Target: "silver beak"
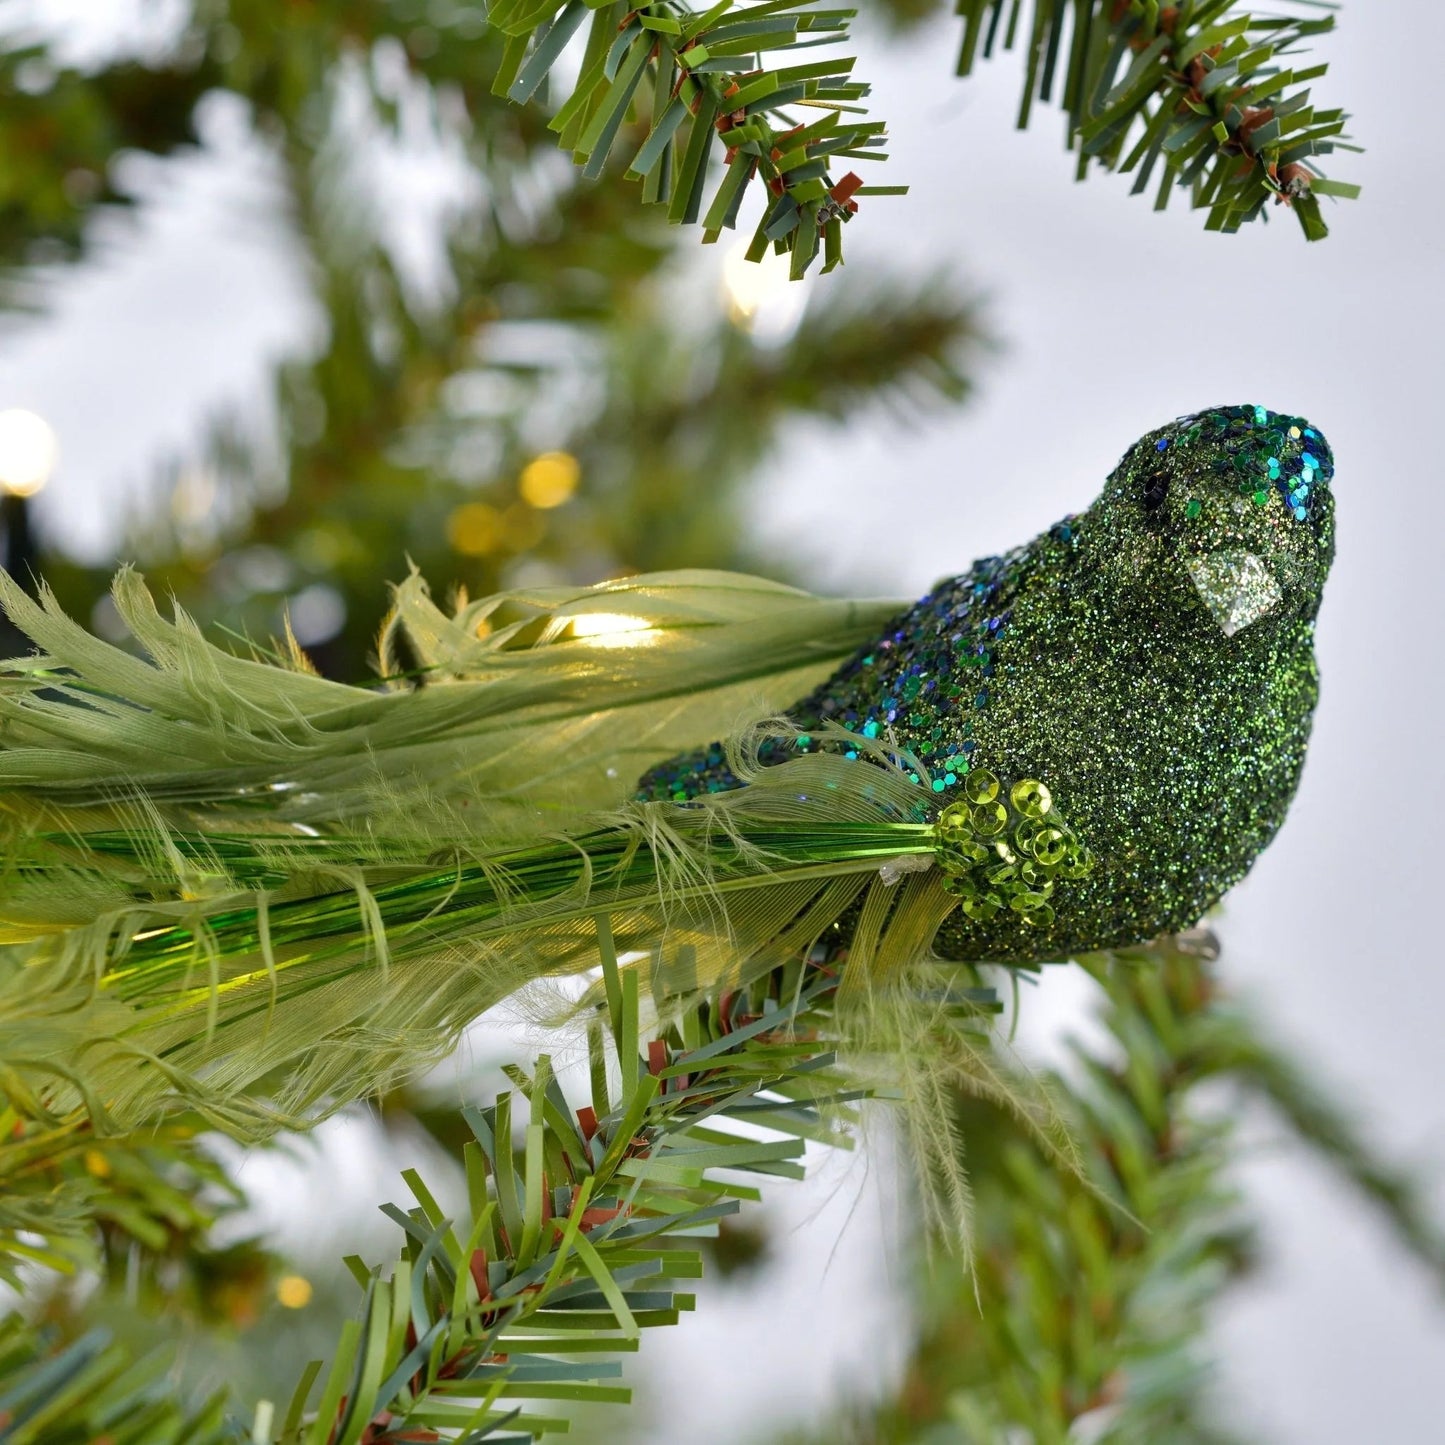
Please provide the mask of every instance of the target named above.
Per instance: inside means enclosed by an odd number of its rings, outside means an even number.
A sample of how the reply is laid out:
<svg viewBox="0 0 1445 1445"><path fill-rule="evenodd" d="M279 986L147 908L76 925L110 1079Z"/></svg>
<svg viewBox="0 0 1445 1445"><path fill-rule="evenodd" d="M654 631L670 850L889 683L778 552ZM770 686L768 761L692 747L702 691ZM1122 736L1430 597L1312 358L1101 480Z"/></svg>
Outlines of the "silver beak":
<svg viewBox="0 0 1445 1445"><path fill-rule="evenodd" d="M1223 633L1231 637L1271 611L1283 601L1283 593L1270 568L1257 554L1242 550L1223 550L1191 558L1185 564L1195 587Z"/></svg>

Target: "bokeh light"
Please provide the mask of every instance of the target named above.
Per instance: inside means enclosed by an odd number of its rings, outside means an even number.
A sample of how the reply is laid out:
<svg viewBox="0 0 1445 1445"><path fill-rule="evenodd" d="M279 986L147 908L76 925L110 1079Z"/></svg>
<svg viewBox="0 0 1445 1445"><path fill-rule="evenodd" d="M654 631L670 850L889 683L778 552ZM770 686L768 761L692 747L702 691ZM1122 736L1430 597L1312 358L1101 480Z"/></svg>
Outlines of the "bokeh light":
<svg viewBox="0 0 1445 1445"><path fill-rule="evenodd" d="M58 459L58 444L53 430L43 418L34 412L17 407L0 411L0 489L14 496L30 496L41 490L49 480Z"/></svg>
<svg viewBox="0 0 1445 1445"><path fill-rule="evenodd" d="M320 645L336 636L345 625L347 614L346 601L337 589L328 583L311 583L289 599L287 609L292 633L298 643L304 647Z"/></svg>
<svg viewBox="0 0 1445 1445"><path fill-rule="evenodd" d="M580 479L580 465L575 456L563 451L549 451L537 456L523 469L519 481L519 491L523 499L533 508L548 509L558 507L572 498Z"/></svg>
<svg viewBox="0 0 1445 1445"><path fill-rule="evenodd" d="M500 549L503 536L503 521L501 512L491 505L477 502L464 504L454 509L446 521L447 539L454 550L466 556L483 556Z"/></svg>
<svg viewBox="0 0 1445 1445"><path fill-rule="evenodd" d="M788 258L768 251L758 263L747 259L748 242L739 242L726 254L723 264L723 284L729 318L733 325L751 334L755 340L766 345L778 345L792 336L802 319L811 285L810 281L791 281Z"/></svg>
<svg viewBox="0 0 1445 1445"><path fill-rule="evenodd" d="M547 525L545 517L532 506L524 502L517 502L508 507L501 515L502 542L513 553L525 552L538 545L545 534Z"/></svg>
<svg viewBox="0 0 1445 1445"><path fill-rule="evenodd" d="M276 1297L282 1306L289 1309L300 1309L309 1304L313 1296L313 1287L308 1279L303 1276L295 1274L286 1274L279 1279L276 1288Z"/></svg>

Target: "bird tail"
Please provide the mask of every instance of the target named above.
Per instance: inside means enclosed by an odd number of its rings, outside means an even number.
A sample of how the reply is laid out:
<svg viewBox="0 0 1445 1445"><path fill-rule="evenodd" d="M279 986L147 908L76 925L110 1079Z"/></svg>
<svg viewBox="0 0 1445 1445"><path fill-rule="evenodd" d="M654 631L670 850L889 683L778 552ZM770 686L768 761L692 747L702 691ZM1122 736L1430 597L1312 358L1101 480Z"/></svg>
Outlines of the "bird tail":
<svg viewBox="0 0 1445 1445"><path fill-rule="evenodd" d="M0 808L6 885L0 892L0 1086L60 1118L84 1110L96 1127L128 1128L178 1107L196 1109L235 1136L252 1139L420 1072L448 1053L470 1021L527 986L570 975L605 991L622 966L642 975L660 1016L799 960L839 972L847 1048L909 1102L915 1128L947 1134L944 1089L961 1081L1010 1101L1065 1148L1054 1110L990 1055L984 1030L992 999L972 969L932 958L930 939L959 900L935 862L938 837L914 777L918 760L850 733L847 741L876 767L824 751L761 767L757 751L785 722L734 728L727 756L744 786L684 803L630 801L626 784L664 749L723 732L744 695L767 704L859 643L884 606L824 603L762 582L710 573L638 579L552 598L493 598L443 620L415 579L399 590L397 623L431 683L377 691L342 686L273 661L240 658L213 647L183 615L165 623L136 577L121 574L116 602L153 660L146 662L87 635L46 596L37 605L0 578L7 610L46 651L8 666L0 696ZM616 632L575 630L576 618L629 616ZM938 1161L957 1158L951 1137L927 1150ZM478 617L499 627L479 638Z"/></svg>

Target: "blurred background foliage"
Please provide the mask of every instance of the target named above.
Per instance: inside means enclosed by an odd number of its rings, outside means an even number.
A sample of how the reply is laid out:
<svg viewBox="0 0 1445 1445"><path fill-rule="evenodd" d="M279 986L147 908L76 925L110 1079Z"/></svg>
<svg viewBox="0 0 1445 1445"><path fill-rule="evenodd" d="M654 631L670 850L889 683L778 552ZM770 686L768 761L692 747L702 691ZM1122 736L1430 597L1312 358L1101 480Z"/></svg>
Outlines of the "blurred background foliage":
<svg viewBox="0 0 1445 1445"><path fill-rule="evenodd" d="M547 129L545 108L516 106L490 93L501 47L475 6L445 0L196 0L167 44L78 70L17 30L0 60L0 259L11 299L41 306L56 260L82 261L96 211L132 202L121 182L127 152L169 157L204 142L209 116L239 110L274 162L274 196L315 308L310 349L279 366L267 405L209 419L193 453L179 457L128 521L117 550L195 614L263 643L283 627L283 611L323 672L362 677L389 581L414 562L439 592L554 580L592 581L634 570L695 566L786 569L786 559L759 557L746 538L741 497L791 418L848 418L871 406L920 407L964 398L982 327L968 298L933 279L872 274L813 291L804 315L782 335L760 339L748 326L755 290L726 297L696 263L696 236L668 228L617 173L583 184ZM398 243L407 202L376 182L380 162L395 156L435 174L441 197L421 248ZM88 617L107 587L111 562L88 566L42 551L41 569L71 610ZM879 15L901 25L920 11L880 4Z"/></svg>
<svg viewBox="0 0 1445 1445"><path fill-rule="evenodd" d="M808 290L804 310L783 328L759 329L750 277L722 288L691 233L666 228L616 173L583 185L545 128L546 108L512 106L489 92L500 49L475 5L454 0L201 0L175 5L163 35L78 65L28 20L44 8L0 0L0 284L10 326L43 325L47 298L90 253L98 222L145 206L127 179L136 152L167 163L206 145L217 114L240 118L271 160L277 216L309 290L309 342L278 366L265 402L195 420L195 446L172 458L117 530L113 557L78 560L36 538L33 562L71 613L113 632L105 595L114 564L127 558L201 620L263 647L289 627L320 670L353 680L365 676L388 582L415 564L440 594L694 565L791 572L788 556L762 555L746 534L747 501L790 422L963 402L987 350L986 328L971 297L933 277L844 273ZM1214 993L1207 945L1095 966L1110 1040L1060 1077L1094 1167L1093 1188L1057 1176L1008 1117L960 1101L978 1195L978 1276L935 1261L919 1271L916 1351L896 1398L841 1412L792 1442L1223 1441L1204 1388L1200 1339L1212 1300L1250 1264L1249 1224L1227 1178L1235 1127L1227 1111L1199 1105L1220 1080L1266 1095L1383 1210L1407 1245L1445 1278L1445 1254L1409 1183L1374 1160L1347 1120ZM323 1354L355 1296L336 1259L285 1262L246 1227L237 1184L182 1120L165 1136L57 1142L0 1115L0 1231L23 1258L27 1309L67 1338L108 1319L138 1345L187 1333L187 1377L279 1392L303 1357ZM463 1080L419 1085L378 1101L377 1115L401 1164L460 1150L456 1092L481 1094L499 1079L486 1059ZM779 1244L747 1218L713 1249L720 1273L761 1267ZM442 200L418 218L380 179L382 158L428 171ZM99 1220L55 1255L33 1244L37 1208ZM872 30L904 29L938 8L931 0L869 0ZM585 1437L628 1439L627 1415L578 1422Z"/></svg>
<svg viewBox="0 0 1445 1445"><path fill-rule="evenodd" d="M1075 1037L1050 1079L1068 1103L1087 1171L1082 1179L1060 1171L1003 1111L976 1098L957 1101L976 1193L978 1256L973 1274L933 1260L917 1277L919 1335L899 1390L879 1404L845 1408L814 1431L790 1433L783 1445L981 1445L1022 1440L1043 1445L1085 1440L1134 1445L1245 1445L1233 1422L1243 1413L1214 1390L1208 1336L1212 1312L1227 1289L1247 1277L1259 1262L1255 1226L1235 1179L1250 1104L1262 1105L1288 1133L1336 1173L1437 1282L1445 1285L1445 1242L1414 1179L1377 1158L1364 1132L1269 1037L1257 1018L1226 995L1218 979L1216 937L1205 927L1143 949L1078 960L1097 985L1102 1036L1086 1044Z"/></svg>
<svg viewBox="0 0 1445 1445"><path fill-rule="evenodd" d="M0 0L0 295L6 328L44 326L48 301L102 248L143 243L146 198L163 194L183 159L214 148L217 129L242 127L269 159L276 226L306 285L306 342L277 365L266 396L193 421L194 445L166 459L114 527L111 556L76 558L34 527L22 560L53 587L70 613L114 635L107 591L115 566L129 560L203 623L266 649L289 628L320 671L353 680L368 676L388 583L416 565L439 595L693 565L790 572L788 558L760 555L746 534L746 494L792 419L849 419L873 406L918 411L966 397L984 329L970 298L930 277L840 277L770 332L753 327L758 298L779 282L699 263L696 231L668 227L617 171L583 184L546 127L546 106L518 107L490 93L501 49L477 5L450 0L214 0L149 7L161 21L80 60L40 5ZM108 1322L139 1348L187 1332L186 1377L279 1393L290 1388L298 1354L326 1354L354 1291L331 1248L290 1267L236 1222L240 1192L182 1124L165 1138L100 1140L8 1122L0 1226L10 1256L81 1273L26 1279L31 1313L68 1339ZM454 1098L420 1086L378 1105L400 1165L428 1138L448 1154L461 1148ZM27 1227L59 1214L100 1228L39 1247ZM426 172L426 207L386 183L401 166ZM888 28L932 11L907 1L874 9ZM728 1237L740 1261L764 1247L747 1225ZM503 1081L485 1066L471 1083L478 1097Z"/></svg>

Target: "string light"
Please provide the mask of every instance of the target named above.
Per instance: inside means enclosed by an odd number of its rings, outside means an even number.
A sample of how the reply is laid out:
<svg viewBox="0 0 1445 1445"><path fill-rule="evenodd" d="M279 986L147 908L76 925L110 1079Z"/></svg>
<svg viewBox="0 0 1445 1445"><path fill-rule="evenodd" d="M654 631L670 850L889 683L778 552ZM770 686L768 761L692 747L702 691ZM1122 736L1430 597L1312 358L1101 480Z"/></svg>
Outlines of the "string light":
<svg viewBox="0 0 1445 1445"><path fill-rule="evenodd" d="M655 640L656 632L644 619L629 615L606 613L585 613L571 618L570 630L573 637L589 639L595 646L632 646Z"/></svg>
<svg viewBox="0 0 1445 1445"><path fill-rule="evenodd" d="M791 281L788 258L767 251L760 262L749 261L746 255L748 242L740 242L726 254L723 264L723 282L730 322L765 345L778 345L790 338L801 320L806 304L809 287L807 281Z"/></svg>
<svg viewBox="0 0 1445 1445"><path fill-rule="evenodd" d="M294 1274L286 1274L279 1279L276 1288L276 1296L280 1304L287 1309L301 1309L311 1302L314 1291L310 1281L302 1276Z"/></svg>
<svg viewBox="0 0 1445 1445"><path fill-rule="evenodd" d="M545 510L563 505L574 495L580 479L580 464L575 457L565 451L550 451L541 454L528 463L520 475L519 491L523 499L532 507Z"/></svg>
<svg viewBox="0 0 1445 1445"><path fill-rule="evenodd" d="M34 412L18 408L0 411L0 489L13 496L28 497L40 491L49 480L58 458L58 444L53 430L45 420Z"/></svg>

